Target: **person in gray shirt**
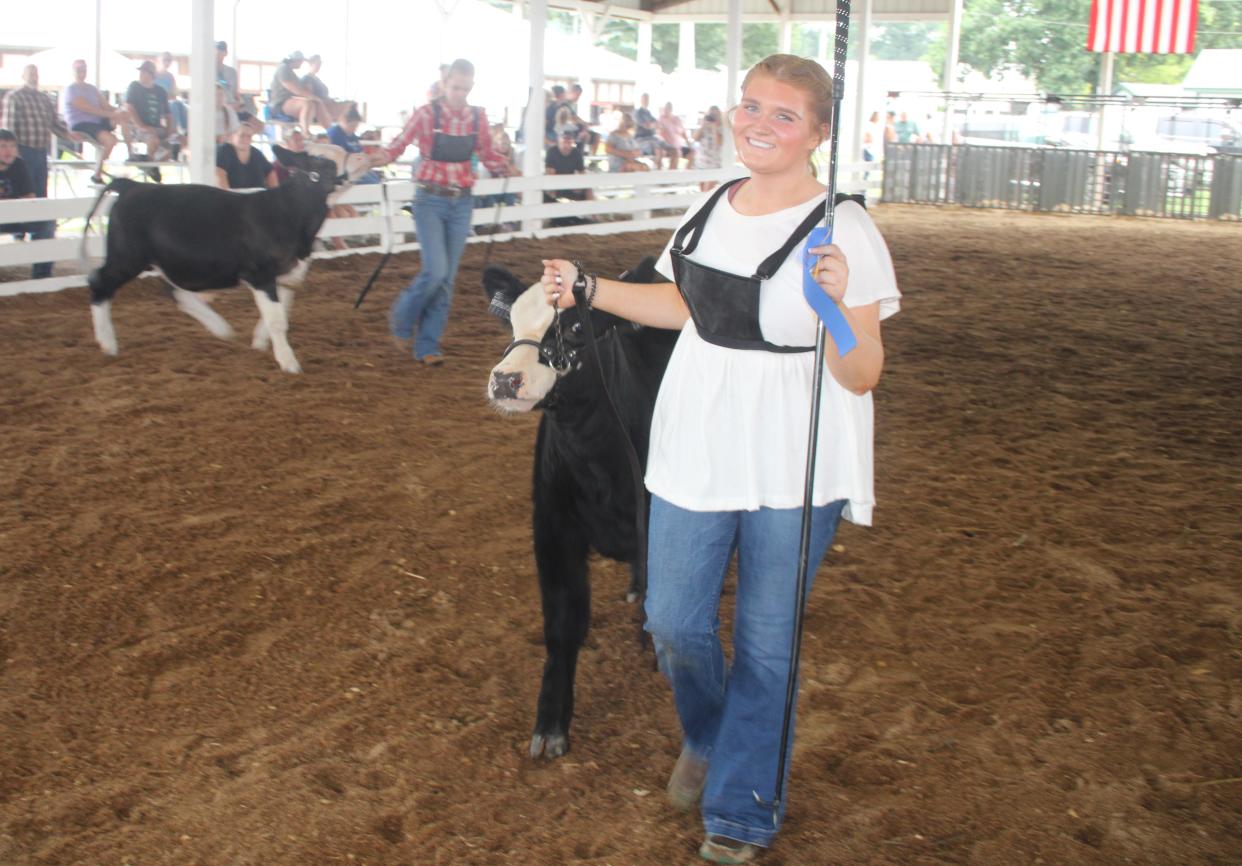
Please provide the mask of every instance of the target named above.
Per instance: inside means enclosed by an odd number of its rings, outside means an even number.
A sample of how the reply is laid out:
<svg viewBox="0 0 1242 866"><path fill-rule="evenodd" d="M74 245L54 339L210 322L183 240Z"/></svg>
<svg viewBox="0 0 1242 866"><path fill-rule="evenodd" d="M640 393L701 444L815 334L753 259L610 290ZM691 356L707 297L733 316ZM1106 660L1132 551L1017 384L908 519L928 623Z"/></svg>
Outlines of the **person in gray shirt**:
<svg viewBox="0 0 1242 866"><path fill-rule="evenodd" d="M303 85L297 71L306 60L301 51L295 51L281 61L270 84L269 103L274 119L281 119L278 115L296 119L305 131L314 123L326 128L331 125L332 121L322 101Z"/></svg>

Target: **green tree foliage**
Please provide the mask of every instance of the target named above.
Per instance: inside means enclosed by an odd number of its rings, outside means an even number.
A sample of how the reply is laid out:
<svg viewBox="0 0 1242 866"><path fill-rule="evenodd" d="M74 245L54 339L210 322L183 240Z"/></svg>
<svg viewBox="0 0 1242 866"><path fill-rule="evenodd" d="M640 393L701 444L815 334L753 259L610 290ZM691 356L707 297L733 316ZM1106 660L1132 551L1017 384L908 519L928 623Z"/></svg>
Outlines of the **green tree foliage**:
<svg viewBox="0 0 1242 866"><path fill-rule="evenodd" d="M663 72L670 73L676 68L679 52L679 29L677 24L652 24L652 61L661 67Z"/></svg>
<svg viewBox="0 0 1242 866"><path fill-rule="evenodd" d="M627 20L612 18L606 23L598 44L603 48L631 60L637 60L638 32L637 23Z"/></svg>
<svg viewBox="0 0 1242 866"><path fill-rule="evenodd" d="M884 60L915 60L928 59L928 54L935 42L944 40L944 25L939 23L913 22L900 22L875 26L870 44L871 57Z"/></svg>

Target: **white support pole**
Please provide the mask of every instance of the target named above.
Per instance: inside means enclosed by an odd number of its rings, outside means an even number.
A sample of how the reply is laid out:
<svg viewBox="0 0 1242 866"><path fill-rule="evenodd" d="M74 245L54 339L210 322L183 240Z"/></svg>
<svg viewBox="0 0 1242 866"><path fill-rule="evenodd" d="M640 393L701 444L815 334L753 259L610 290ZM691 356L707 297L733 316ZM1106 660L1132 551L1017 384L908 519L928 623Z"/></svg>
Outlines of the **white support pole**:
<svg viewBox="0 0 1242 866"><path fill-rule="evenodd" d="M954 102L949 97L956 88L957 69L959 54L963 0L954 0L951 10L944 75L945 79L944 89L946 93L944 122L942 142L946 144L953 144L953 118Z"/></svg>
<svg viewBox="0 0 1242 866"><path fill-rule="evenodd" d="M1102 55L1098 90L1097 95L1104 97L1110 96L1113 88L1114 58L1114 52L1104 52ZM1106 132L1106 103L1101 102L1099 110L1099 125L1097 143L1097 150L1105 150L1107 137Z"/></svg>
<svg viewBox="0 0 1242 866"><path fill-rule="evenodd" d="M727 90L722 107L727 111L739 102L739 69L741 61L742 33L741 7L743 0L729 0L726 44ZM736 155L731 130L723 136L722 149L722 166L731 167L735 164Z"/></svg>
<svg viewBox="0 0 1242 866"><path fill-rule="evenodd" d="M236 70L240 70L240 63L238 49L238 7L243 0L234 0L233 5L231 19L231 29L229 43L229 49L231 56L231 65Z"/></svg>
<svg viewBox="0 0 1242 866"><path fill-rule="evenodd" d="M101 69L102 57L102 0L96 0L95 7L95 55L92 70L94 74L94 83L97 88L102 89Z"/></svg>
<svg viewBox="0 0 1242 866"><path fill-rule="evenodd" d="M866 77L869 53L869 44L873 5L873 0L862 0L862 15L856 19L858 24L858 57L855 87L855 110L853 144L853 162L862 161L863 135L869 113L868 108L876 109L866 104ZM878 148L882 153L882 143L873 143L873 149Z"/></svg>
<svg viewBox="0 0 1242 866"><path fill-rule="evenodd" d="M681 21L679 25L679 39L678 62L677 68L679 73L693 74L696 64L695 22L691 21Z"/></svg>
<svg viewBox="0 0 1242 866"><path fill-rule="evenodd" d="M792 33L791 2L787 2L780 13L779 51L785 54L791 53L792 45Z"/></svg>
<svg viewBox="0 0 1242 866"><path fill-rule="evenodd" d="M213 39L214 21L214 0L193 0L192 15L190 61L189 137L190 176L193 183L215 185L215 83L216 75Z"/></svg>
<svg viewBox="0 0 1242 866"><path fill-rule="evenodd" d="M528 178L542 175L544 159L544 135L545 109L543 95L545 78L544 73L545 34L547 25L547 0L528 0L529 32L528 81L530 92L524 123L525 150L523 155L522 174ZM542 192L537 189L523 191L523 206L532 207L542 203ZM525 219L522 224L523 232L532 232L541 227L541 221L537 219Z"/></svg>
<svg viewBox="0 0 1242 866"><path fill-rule="evenodd" d="M645 67L651 63L652 57L652 23L648 21L641 21L638 25L637 55L636 60L641 69L640 75L645 73Z"/></svg>

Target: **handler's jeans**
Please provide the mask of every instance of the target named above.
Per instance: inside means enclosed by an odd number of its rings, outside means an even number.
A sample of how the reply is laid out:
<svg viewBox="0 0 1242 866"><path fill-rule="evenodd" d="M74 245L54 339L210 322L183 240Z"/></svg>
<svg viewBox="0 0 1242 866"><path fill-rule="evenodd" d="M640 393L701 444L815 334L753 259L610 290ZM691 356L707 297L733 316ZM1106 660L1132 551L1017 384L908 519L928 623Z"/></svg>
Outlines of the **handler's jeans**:
<svg viewBox="0 0 1242 866"><path fill-rule="evenodd" d="M470 220L473 209L473 197L469 194L457 197L435 195L418 188L413 204L413 213L421 257L421 269L412 282L392 304L389 321L391 333L400 339L408 339L417 334L413 352L416 358L441 354L440 340L448 319L457 269L470 229Z"/></svg>
<svg viewBox="0 0 1242 866"><path fill-rule="evenodd" d="M701 806L706 832L769 847L776 833L771 809L755 802L754 791L767 802L773 801L795 613L796 580L802 508L730 512L693 512L653 496L649 532L649 583L646 601L647 630L652 632L660 668L670 682L683 729L685 747L710 764ZM734 550L738 550L738 580L733 635L734 659L727 670L718 631L720 594L727 565ZM808 591L846 504L843 499L814 509L809 557ZM792 755L793 729L791 720L788 754Z"/></svg>
<svg viewBox="0 0 1242 866"><path fill-rule="evenodd" d="M33 192L37 198L47 198L48 173L47 150L19 144L19 155L26 164L30 173L33 185ZM52 220L26 223L24 229L32 241L53 238L55 234L56 222ZM52 276L52 262L40 262L32 265L31 276L36 279Z"/></svg>

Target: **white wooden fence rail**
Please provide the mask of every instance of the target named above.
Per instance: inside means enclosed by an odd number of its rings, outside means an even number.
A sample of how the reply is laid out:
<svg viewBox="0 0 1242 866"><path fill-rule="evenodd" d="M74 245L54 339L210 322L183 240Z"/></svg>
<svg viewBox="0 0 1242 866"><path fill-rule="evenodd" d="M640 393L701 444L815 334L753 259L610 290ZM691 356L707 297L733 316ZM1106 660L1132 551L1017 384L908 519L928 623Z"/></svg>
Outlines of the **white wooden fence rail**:
<svg viewBox="0 0 1242 866"><path fill-rule="evenodd" d="M576 233L596 235L675 227L681 214L699 194L699 182L724 180L739 175L741 168L521 177L479 180L475 188L476 197L512 195L519 203L527 191L543 192L570 189L593 189L596 200L530 204L478 205L471 218L473 226L518 225L514 230L471 236L470 242L501 241L516 237L547 237ZM85 243L86 263L81 259L84 219L96 198L29 199L0 201L0 225L54 219L60 221L57 238L13 243L11 236L0 236L0 268L27 267L36 262L72 263L80 273L0 283L0 296L53 291L86 285L86 271L104 255L104 220L116 196L107 195L100 205ZM318 235L322 238L362 238L364 245L315 253L316 259L370 253L417 250L413 217L403 209L414 197L413 181L400 180L354 187L343 194L338 203L354 205L360 216L328 219ZM869 201L877 198L881 175L876 162L842 165L838 185L842 191L866 191ZM545 227L543 222L565 217L608 217L607 221L560 227Z"/></svg>

